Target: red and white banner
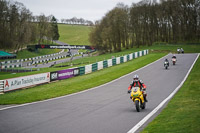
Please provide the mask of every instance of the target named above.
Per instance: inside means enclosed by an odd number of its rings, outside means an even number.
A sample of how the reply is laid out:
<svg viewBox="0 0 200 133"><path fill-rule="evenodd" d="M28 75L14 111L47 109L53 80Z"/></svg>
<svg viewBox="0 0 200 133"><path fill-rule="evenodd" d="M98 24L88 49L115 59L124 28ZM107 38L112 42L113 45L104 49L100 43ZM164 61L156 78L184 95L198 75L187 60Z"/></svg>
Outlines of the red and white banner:
<svg viewBox="0 0 200 133"><path fill-rule="evenodd" d="M31 86L34 85L40 84L48 82L50 82L50 73L48 72L49 73L44 73L32 75L20 77L15 78L7 79L4 80L4 92L5 92L18 89Z"/></svg>

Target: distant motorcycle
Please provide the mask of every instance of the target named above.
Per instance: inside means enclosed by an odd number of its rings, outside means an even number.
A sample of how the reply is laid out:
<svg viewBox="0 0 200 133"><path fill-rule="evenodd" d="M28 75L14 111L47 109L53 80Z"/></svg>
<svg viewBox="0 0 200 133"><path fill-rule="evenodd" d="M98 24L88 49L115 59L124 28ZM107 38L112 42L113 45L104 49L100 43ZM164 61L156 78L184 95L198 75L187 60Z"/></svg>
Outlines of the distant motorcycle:
<svg viewBox="0 0 200 133"><path fill-rule="evenodd" d="M169 66L169 62L165 61L164 64L165 69L168 69Z"/></svg>
<svg viewBox="0 0 200 133"><path fill-rule="evenodd" d="M141 87L133 87L131 93L131 97L130 97L135 104L135 105L137 112L140 112L140 108L143 109L145 109L146 105L146 102L144 100L143 93L141 89L139 88Z"/></svg>
<svg viewBox="0 0 200 133"><path fill-rule="evenodd" d="M174 66L176 63L176 58L172 58L172 62Z"/></svg>
<svg viewBox="0 0 200 133"><path fill-rule="evenodd" d="M184 51L182 47L181 50L180 50L183 55L184 53Z"/></svg>

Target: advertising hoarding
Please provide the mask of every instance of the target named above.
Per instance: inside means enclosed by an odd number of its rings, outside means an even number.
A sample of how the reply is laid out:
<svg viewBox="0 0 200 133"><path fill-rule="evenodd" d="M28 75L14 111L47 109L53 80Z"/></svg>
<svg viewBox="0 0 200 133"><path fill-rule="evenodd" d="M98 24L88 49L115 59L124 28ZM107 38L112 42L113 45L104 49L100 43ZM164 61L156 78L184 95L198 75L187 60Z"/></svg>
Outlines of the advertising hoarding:
<svg viewBox="0 0 200 133"><path fill-rule="evenodd" d="M50 82L50 73L48 72L49 73L44 73L32 75L15 78L7 79L4 80L4 92L5 92L18 89L28 87L34 85L40 84L48 82Z"/></svg>
<svg viewBox="0 0 200 133"><path fill-rule="evenodd" d="M53 72L50 73L50 80L52 81L65 79L73 77L79 75L79 68L73 68L71 69L62 70Z"/></svg>

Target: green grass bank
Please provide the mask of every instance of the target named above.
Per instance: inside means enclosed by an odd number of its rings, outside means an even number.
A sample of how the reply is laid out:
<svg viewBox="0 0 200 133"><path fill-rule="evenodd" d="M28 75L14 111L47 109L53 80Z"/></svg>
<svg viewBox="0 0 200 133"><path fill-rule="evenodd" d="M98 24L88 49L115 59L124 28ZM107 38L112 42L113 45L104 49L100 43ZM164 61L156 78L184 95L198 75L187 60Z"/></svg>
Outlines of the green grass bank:
<svg viewBox="0 0 200 133"><path fill-rule="evenodd" d="M89 33L91 32L91 28L93 28L89 26L77 25L72 25L62 24L58 24L58 28L60 36L59 41L67 43L71 45L90 45L90 43L88 39L89 37Z"/></svg>

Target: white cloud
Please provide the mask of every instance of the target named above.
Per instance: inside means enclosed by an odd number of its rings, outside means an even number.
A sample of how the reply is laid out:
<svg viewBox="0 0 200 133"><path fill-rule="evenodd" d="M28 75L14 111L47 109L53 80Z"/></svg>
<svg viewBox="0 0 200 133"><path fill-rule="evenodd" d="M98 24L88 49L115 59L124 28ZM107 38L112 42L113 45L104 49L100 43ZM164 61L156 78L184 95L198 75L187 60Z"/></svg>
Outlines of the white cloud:
<svg viewBox="0 0 200 133"><path fill-rule="evenodd" d="M29 8L32 13L33 11L33 15L39 15L42 13L46 15L46 16L50 15L54 15L57 19L66 18L70 18L74 17L81 18L81 17L85 19L91 20L93 21L101 19L108 11L115 7L117 3L122 2L127 5L130 6L131 6L132 2L137 2L141 0L97 0L99 1L93 0L48 0L16 0L19 2L23 3L26 7L28 10Z"/></svg>

